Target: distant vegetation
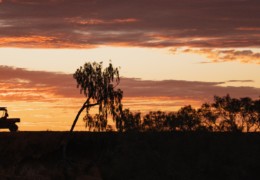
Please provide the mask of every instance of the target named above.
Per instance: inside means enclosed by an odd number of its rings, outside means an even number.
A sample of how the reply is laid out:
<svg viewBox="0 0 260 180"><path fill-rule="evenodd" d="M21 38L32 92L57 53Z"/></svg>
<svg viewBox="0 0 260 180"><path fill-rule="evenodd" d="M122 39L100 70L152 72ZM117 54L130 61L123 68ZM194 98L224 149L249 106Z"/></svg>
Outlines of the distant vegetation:
<svg viewBox="0 0 260 180"><path fill-rule="evenodd" d="M203 104L200 108L196 109L189 105L182 107L178 112L172 112L152 111L142 116L141 113L134 113L127 109L123 111L121 117L117 118L120 123L117 123L117 129L120 131L154 131L158 132L165 131L195 131L218 132L260 132L260 100L253 100L250 98L246 97L238 99L236 98L232 98L228 95L227 95L223 97L215 96L214 98L214 102L210 104L208 103Z"/></svg>
<svg viewBox="0 0 260 180"><path fill-rule="evenodd" d="M86 115L84 118L87 127L92 131L104 131L108 130L107 125L107 121L108 115L111 115L116 124L116 129L120 132L126 132L133 131L144 132L149 131L153 132L174 131L181 131L185 132L193 131L216 132L260 132L260 99L254 100L248 97L240 98L233 98L228 95L222 97L218 96L214 96L214 102L210 104L208 103L203 104L200 108L196 109L189 105L183 107L176 112L172 112L152 111L144 115L138 112L131 112L130 109L123 109L122 101L123 95L123 91L119 89L115 90L120 81L118 68L114 68L111 63L103 71L102 63L87 63L76 71L73 76L76 80L81 93L83 92L87 98L87 99L78 113L71 128L72 131L82 111L86 109ZM95 106L98 106L98 113L94 115L90 114L90 109Z"/></svg>

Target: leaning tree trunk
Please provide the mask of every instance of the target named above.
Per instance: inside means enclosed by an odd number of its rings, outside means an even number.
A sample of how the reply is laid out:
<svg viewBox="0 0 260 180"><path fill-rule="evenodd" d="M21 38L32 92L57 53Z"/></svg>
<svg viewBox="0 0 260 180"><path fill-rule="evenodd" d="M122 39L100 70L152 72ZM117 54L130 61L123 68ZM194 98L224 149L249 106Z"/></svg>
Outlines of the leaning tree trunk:
<svg viewBox="0 0 260 180"><path fill-rule="evenodd" d="M63 154L63 158L66 159L66 151L68 142L70 141L71 135L77 122L79 117L84 109L86 108L90 108L90 107L98 105L100 103L90 104L89 103L89 99L91 98L88 98L82 106L78 112L74 120L68 135L67 135L62 143Z"/></svg>
<svg viewBox="0 0 260 180"><path fill-rule="evenodd" d="M66 135L61 144L63 153L63 159L66 160L67 158L67 147L69 140L70 142L71 135L78 120L78 119L82 112L86 107L89 101L89 97L82 106L78 112L74 120L70 130L69 132L70 133Z"/></svg>
<svg viewBox="0 0 260 180"><path fill-rule="evenodd" d="M83 105L79 111L78 112L71 127L70 132L70 133L73 132L75 126L77 122L79 117L82 112L86 107L87 102L88 104L88 99Z"/></svg>

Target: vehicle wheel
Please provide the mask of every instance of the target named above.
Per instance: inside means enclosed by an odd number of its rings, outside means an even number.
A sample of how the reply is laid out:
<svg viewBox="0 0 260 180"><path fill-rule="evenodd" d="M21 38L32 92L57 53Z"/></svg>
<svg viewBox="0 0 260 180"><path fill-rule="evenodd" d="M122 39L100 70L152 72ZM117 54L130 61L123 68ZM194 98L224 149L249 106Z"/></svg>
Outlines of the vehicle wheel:
<svg viewBox="0 0 260 180"><path fill-rule="evenodd" d="M18 126L15 124L11 125L9 128L10 132L16 132L18 130Z"/></svg>

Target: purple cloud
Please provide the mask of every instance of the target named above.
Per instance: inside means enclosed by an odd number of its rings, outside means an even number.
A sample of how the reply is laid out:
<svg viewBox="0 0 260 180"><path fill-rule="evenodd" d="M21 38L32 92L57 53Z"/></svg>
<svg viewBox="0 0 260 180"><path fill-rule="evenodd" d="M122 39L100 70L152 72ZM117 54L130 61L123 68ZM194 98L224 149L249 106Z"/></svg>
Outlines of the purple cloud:
<svg viewBox="0 0 260 180"><path fill-rule="evenodd" d="M41 71L32 71L21 68L17 68L4 66L0 66L0 70L1 74L0 79L0 98L3 100L16 100L14 101L25 100L42 100L48 101L48 96L44 95L50 95L53 97L78 98L83 97L83 95L79 93L79 89L76 88L76 83L71 74L67 74ZM247 96L253 98L258 98L260 94L260 88L250 87L237 87L227 86L229 87L221 86L226 82L211 82L189 81L171 80L157 81L145 80L130 78L121 78L120 88L124 91L124 97L129 98L157 98L166 97L172 99L179 99L199 101L211 101L214 95L218 95L222 96L228 93L234 97L243 97ZM246 82L251 82L251 80L247 80Z"/></svg>
<svg viewBox="0 0 260 180"><path fill-rule="evenodd" d="M55 48L68 47L87 48L102 45L121 45L151 47L178 47L182 46L189 47L206 48L214 48L259 47L260 43L260 1L256 0L199 0L195 1L185 0L134 0L130 1L110 0L77 0L73 1L65 0L41 0L37 1L29 0L2 0L0 6L0 47L42 47L46 48L51 47Z"/></svg>

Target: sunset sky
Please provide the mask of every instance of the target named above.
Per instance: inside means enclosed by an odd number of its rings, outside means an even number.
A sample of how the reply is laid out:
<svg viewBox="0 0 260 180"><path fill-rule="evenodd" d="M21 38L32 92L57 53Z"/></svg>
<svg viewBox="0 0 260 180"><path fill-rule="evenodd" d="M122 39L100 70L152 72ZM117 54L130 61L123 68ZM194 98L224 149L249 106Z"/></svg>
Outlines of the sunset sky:
<svg viewBox="0 0 260 180"><path fill-rule="evenodd" d="M75 116L85 98L80 94L72 75L76 69L86 62L103 61L105 66L111 60L114 66L120 67L121 82L120 87L124 92L124 107L136 111L146 112L153 110L174 111L185 105L190 104L195 107L199 107L203 102L211 102L214 95L224 96L228 93L233 97L243 97L247 96L255 99L260 97L260 0L133 0L129 1L117 0L0 0L0 106L8 107L10 117L20 117L19 129L23 131L32 130L69 130ZM85 130L82 117L74 130Z"/></svg>

